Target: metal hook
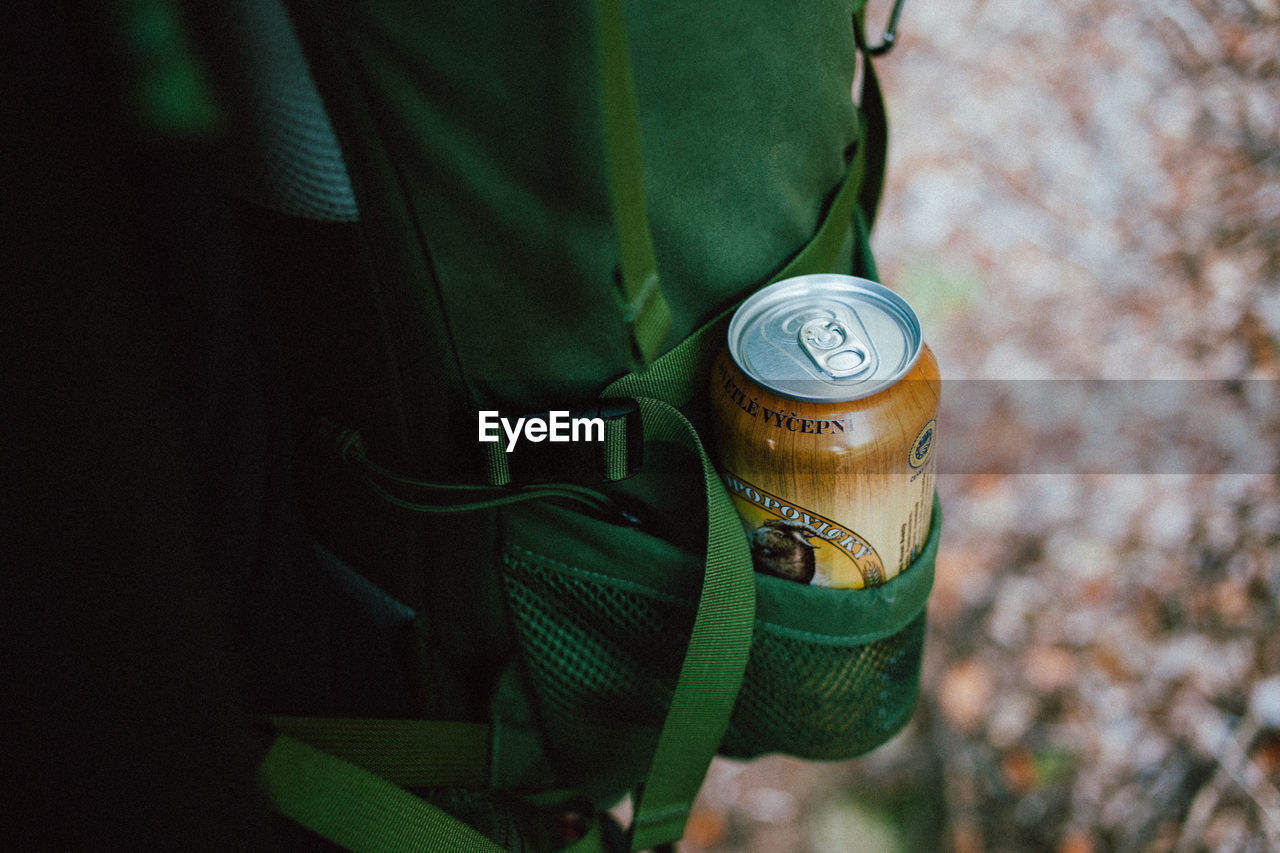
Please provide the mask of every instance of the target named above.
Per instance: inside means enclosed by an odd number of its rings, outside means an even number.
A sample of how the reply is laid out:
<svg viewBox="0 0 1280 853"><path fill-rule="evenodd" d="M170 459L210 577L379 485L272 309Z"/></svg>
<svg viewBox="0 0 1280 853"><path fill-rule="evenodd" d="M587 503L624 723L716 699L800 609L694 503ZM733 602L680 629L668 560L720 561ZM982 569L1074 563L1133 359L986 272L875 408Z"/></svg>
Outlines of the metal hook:
<svg viewBox="0 0 1280 853"><path fill-rule="evenodd" d="M879 45L872 47L867 44L864 28L861 16L854 16L854 30L855 40L858 48L870 56L881 56L887 54L895 44L899 19L906 0L895 0L890 16Z"/></svg>

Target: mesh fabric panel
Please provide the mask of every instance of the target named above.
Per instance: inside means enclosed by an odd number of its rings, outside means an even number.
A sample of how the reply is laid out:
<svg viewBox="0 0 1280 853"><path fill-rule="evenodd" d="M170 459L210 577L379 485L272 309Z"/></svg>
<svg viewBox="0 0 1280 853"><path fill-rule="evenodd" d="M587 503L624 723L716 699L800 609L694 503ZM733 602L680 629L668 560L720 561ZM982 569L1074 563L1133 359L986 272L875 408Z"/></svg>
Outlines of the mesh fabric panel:
<svg viewBox="0 0 1280 853"><path fill-rule="evenodd" d="M637 780L645 768L622 768L627 752L640 755L652 747L666 711L692 624L693 609L674 602L660 601L626 589L546 568L523 555L507 552L507 592L553 759L575 782L594 781L614 773Z"/></svg>
<svg viewBox="0 0 1280 853"><path fill-rule="evenodd" d="M783 752L811 759L841 759L864 753L885 742L908 721L916 705L919 689L919 673L926 617L923 611L899 632L868 644L834 645L801 641L774 633L758 623L744 682L722 749L725 754L744 757L770 752Z"/></svg>
<svg viewBox="0 0 1280 853"><path fill-rule="evenodd" d="M360 219L354 193L339 144L284 5L278 0L233 0L234 13L227 15L230 73L236 78L245 135L234 149L231 178L234 192L243 199L286 214L329 222L354 222Z"/></svg>
<svg viewBox="0 0 1280 853"><path fill-rule="evenodd" d="M517 549L506 554L507 586L513 614L554 760L577 781L605 773L630 774L638 780L666 711L691 626L693 607L603 577L548 561ZM758 621L745 680L721 751L742 758L777 751L814 759L848 758L868 751L887 740L908 721L917 703L925 621L923 610L896 634L871 643L810 642L783 635ZM628 760L639 762L636 767L624 767Z"/></svg>

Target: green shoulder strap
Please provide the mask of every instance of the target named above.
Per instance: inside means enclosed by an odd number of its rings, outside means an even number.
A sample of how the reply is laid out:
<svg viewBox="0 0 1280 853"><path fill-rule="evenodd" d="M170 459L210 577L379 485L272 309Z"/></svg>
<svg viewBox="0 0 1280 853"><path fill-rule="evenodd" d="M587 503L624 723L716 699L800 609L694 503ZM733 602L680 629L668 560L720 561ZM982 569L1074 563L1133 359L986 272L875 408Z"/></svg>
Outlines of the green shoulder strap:
<svg viewBox="0 0 1280 853"><path fill-rule="evenodd" d="M292 738L359 767L385 780L404 787L423 788L443 786L481 788L487 786L490 780L492 731L487 724L437 720L324 718L289 716L272 716L267 718L279 735Z"/></svg>
<svg viewBox="0 0 1280 853"><path fill-rule="evenodd" d="M404 788L484 788L488 784L491 766L491 731L488 725L461 722L390 719L356 719L273 716L267 718L278 734L258 770L259 786L272 808L339 846L352 851L501 851L505 848ZM561 848L559 853L601 853L605 850L598 818L584 837ZM555 802L561 791L542 796L544 802Z"/></svg>
<svg viewBox="0 0 1280 853"><path fill-rule="evenodd" d="M288 736L278 734L258 770L259 784L273 809L345 849L359 853L381 853L395 851L417 851L421 853L457 853L464 850L479 853L504 853L503 848L477 831L434 806L370 772Z"/></svg>

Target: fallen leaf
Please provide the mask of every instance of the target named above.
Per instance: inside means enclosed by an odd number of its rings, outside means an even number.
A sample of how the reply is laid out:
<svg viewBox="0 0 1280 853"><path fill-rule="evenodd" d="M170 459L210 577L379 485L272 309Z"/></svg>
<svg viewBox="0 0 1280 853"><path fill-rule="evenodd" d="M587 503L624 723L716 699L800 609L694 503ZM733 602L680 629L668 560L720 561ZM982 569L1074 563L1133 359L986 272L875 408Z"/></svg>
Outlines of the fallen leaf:
<svg viewBox="0 0 1280 853"><path fill-rule="evenodd" d="M1024 673L1027 683L1038 691L1049 693L1060 691L1072 687L1078 682L1080 675L1080 663L1076 653L1065 648L1053 646L1039 646L1031 649L1026 655Z"/></svg>
<svg viewBox="0 0 1280 853"><path fill-rule="evenodd" d="M974 733L981 729L989 713L989 708L994 689L992 674L989 668L980 661L972 658L952 665L943 676L938 692L938 700L943 714L952 725L967 733Z"/></svg>

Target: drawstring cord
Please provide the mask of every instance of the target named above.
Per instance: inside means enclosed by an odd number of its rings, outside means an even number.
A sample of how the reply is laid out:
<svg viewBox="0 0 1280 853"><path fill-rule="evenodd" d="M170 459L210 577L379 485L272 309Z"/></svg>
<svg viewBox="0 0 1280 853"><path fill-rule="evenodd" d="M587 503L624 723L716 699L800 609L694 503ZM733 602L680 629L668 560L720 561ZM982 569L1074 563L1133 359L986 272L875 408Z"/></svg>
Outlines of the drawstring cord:
<svg viewBox="0 0 1280 853"><path fill-rule="evenodd" d="M594 489L574 484L558 483L523 486L513 489L492 486L454 483L434 483L407 477L378 464L368 457L359 431L341 426L322 417L318 425L319 432L329 445L334 448L341 462L355 465L362 469L363 479L380 498L397 507L416 512L445 514L469 512L530 501L556 498L577 502L606 517L625 515L609 497ZM471 493L479 499L459 502L453 500L430 503L407 499L391 492L398 487L427 492Z"/></svg>

